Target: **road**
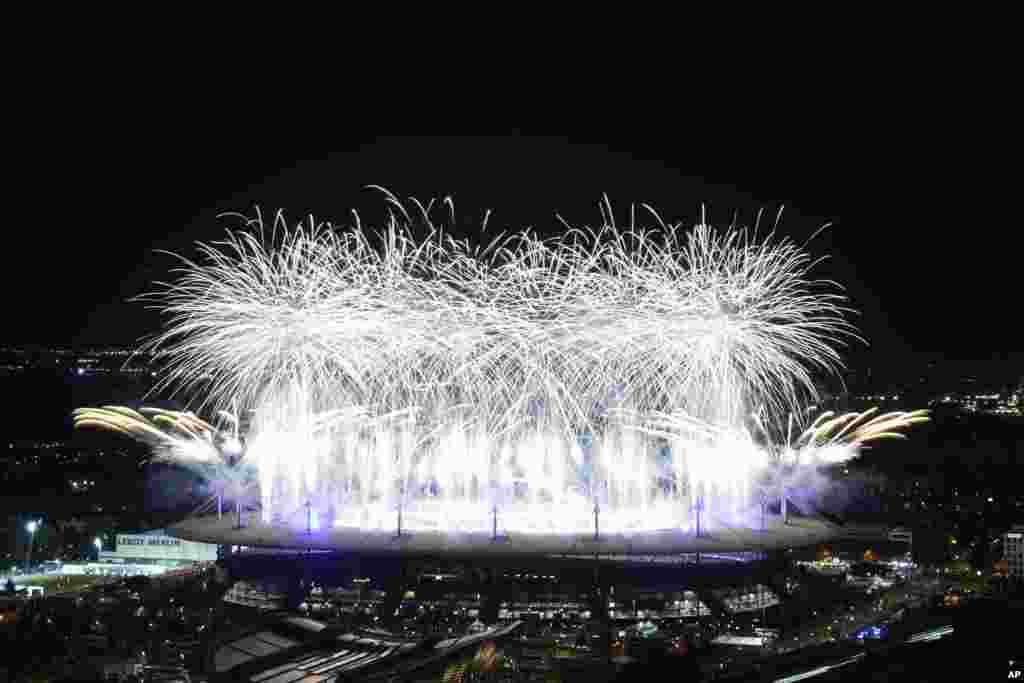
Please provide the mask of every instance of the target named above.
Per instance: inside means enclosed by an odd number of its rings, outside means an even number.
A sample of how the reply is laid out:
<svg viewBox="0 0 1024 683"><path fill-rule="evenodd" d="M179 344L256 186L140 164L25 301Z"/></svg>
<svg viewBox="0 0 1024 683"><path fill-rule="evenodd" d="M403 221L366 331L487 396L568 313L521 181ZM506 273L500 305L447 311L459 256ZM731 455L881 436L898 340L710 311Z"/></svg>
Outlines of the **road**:
<svg viewBox="0 0 1024 683"><path fill-rule="evenodd" d="M821 631L828 626L832 627L832 639L839 640L851 636L861 629L891 618L902 609L940 591L942 586L941 579L933 577L912 578L887 591L891 603L884 611L876 606L882 594L874 594L863 604L856 606L853 611L833 611L801 626L799 633L784 639L777 644L783 653L828 641L821 637Z"/></svg>
<svg viewBox="0 0 1024 683"><path fill-rule="evenodd" d="M866 602L855 606L853 611L834 611L821 614L813 621L802 623L797 634L791 632L775 643L759 651L735 649L726 650L719 656L702 663L702 669L708 674L721 672L721 663L727 660L729 664L728 671L740 671L768 661L778 656L799 656L802 650L809 655L830 643L838 648L844 643L854 644L849 639L859 630L894 617L900 610L916 602L918 597L932 594L942 586L941 579L930 578L911 579L890 590L892 604L885 610L878 609L876 605L881 596L877 594L870 596ZM916 642L943 637L950 632L941 627L916 634ZM828 626L832 626L833 635L829 638L820 637L821 631ZM842 658L837 649L836 662L840 662Z"/></svg>

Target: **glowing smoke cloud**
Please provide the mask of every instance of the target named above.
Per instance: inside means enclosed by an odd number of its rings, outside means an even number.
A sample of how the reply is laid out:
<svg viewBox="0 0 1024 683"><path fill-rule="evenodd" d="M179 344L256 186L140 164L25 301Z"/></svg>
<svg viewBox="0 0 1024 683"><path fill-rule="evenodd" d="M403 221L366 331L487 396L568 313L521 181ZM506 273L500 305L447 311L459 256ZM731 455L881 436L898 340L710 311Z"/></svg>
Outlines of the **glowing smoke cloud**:
<svg viewBox="0 0 1024 683"><path fill-rule="evenodd" d="M406 527L461 531L490 530L493 519L505 530L556 533L591 531L597 505L603 529L622 532L689 526L696 494L704 495L713 508L713 524L748 524L752 479L773 461L774 450L756 445L750 435L754 409L776 422L815 396L812 372L838 369L840 339L853 333L832 283L809 278L815 262L800 246L736 226L720 231L702 223L687 233L652 214L659 229L617 228L607 202L603 229L571 229L558 239L545 241L528 232L500 237L483 248L455 240L432 223L430 208L417 204L427 237L412 237L413 221L401 203L389 195L393 213L383 231L368 233L358 221L346 232L312 220L290 228L280 212L268 228L259 212L221 242L202 246L200 261L184 261L180 278L155 297L171 321L151 345L169 361L161 384L194 391L213 409L236 405L252 418L245 436L246 458L259 468L263 521L295 523L308 500L328 523L371 529L393 529L399 508Z"/></svg>
<svg viewBox="0 0 1024 683"><path fill-rule="evenodd" d="M816 473L816 467L845 462L858 455L860 451L874 442L885 440L908 438L900 431L930 421L927 410L899 411L878 415L878 408L872 408L860 413L849 413L838 416L830 410L820 414L805 430L794 437L793 431L796 420L790 417L786 443L775 452L774 465L767 473L767 488L777 492L784 498L785 492L814 481L819 478Z"/></svg>

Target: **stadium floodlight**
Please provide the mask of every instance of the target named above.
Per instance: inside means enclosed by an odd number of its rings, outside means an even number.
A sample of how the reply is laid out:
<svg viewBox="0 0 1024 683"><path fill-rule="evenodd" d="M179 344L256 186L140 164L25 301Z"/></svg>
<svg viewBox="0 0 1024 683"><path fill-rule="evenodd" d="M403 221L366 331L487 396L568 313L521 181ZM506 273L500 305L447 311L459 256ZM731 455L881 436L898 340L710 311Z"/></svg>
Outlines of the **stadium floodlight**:
<svg viewBox="0 0 1024 683"><path fill-rule="evenodd" d="M27 523L26 528L30 535L29 543L26 550L26 571L30 571L31 561L31 557L34 540L34 535L39 526L39 520L32 520Z"/></svg>

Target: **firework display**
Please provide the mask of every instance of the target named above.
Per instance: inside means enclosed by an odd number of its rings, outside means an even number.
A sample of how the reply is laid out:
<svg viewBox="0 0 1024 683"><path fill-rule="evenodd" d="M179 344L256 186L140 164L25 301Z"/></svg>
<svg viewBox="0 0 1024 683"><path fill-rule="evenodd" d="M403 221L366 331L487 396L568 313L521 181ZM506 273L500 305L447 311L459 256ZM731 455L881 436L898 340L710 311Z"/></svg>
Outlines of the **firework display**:
<svg viewBox="0 0 1024 683"><path fill-rule="evenodd" d="M855 336L834 283L811 278L816 261L799 245L756 229L667 226L650 210L655 229L616 226L607 201L601 229L569 229L557 239L543 239L527 231L500 237L481 247L452 237L431 220L431 207L422 207L415 221L391 195L392 217L379 233L356 226L343 231L311 220L290 227L279 212L268 226L258 212L222 242L200 245L200 259L185 262L178 279L150 298L171 320L150 345L167 363L160 388L175 387L200 398L201 410L232 410L244 418L237 444L259 475L259 507L265 524L300 524L313 508L318 524L373 530L394 529L397 514L404 529L562 534L592 531L599 513L601 530L618 533L694 528L698 507L706 528L755 525L758 507L755 482L777 462L846 459L867 443L927 418L921 413L819 417L796 441L773 447L766 436L815 397L815 375L838 370L842 340ZM114 428L149 441L173 460L217 456L218 432L191 414L147 414L107 407L79 412L78 425Z"/></svg>

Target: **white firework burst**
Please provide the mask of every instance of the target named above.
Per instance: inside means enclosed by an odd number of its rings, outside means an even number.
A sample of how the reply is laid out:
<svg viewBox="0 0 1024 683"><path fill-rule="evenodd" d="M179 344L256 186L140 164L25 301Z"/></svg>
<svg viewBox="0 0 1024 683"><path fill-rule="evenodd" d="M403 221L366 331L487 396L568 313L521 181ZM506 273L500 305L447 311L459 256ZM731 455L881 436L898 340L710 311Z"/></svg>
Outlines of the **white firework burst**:
<svg viewBox="0 0 1024 683"><path fill-rule="evenodd" d="M267 226L259 212L221 242L201 246L199 260L185 260L178 280L149 298L169 316L168 326L148 344L167 361L161 385L185 389L216 410L232 404L254 415L245 443L261 470L264 504L282 511L314 498L363 525L384 524L369 511L413 504L409 491L442 491L441 499L472 509L518 498L531 501L547 515L579 516L581 498L603 495L622 508L625 520L679 494L652 492L651 479L662 469L746 497L744 484L772 455L749 438L748 416L755 407L776 421L815 395L814 373L840 368L839 346L854 335L835 284L811 277L816 262L803 247L755 229L668 226L650 209L655 229L616 226L606 199L603 227L572 229L552 240L527 231L499 237L482 248L452 238L420 203L417 220L389 193L393 210L383 230L367 232L359 220L347 231L311 219L290 227L280 211ZM667 464L652 465L653 437L674 441ZM680 416L705 431L680 440ZM585 456L576 441L587 434L591 444ZM426 237L413 237L421 223Z"/></svg>

